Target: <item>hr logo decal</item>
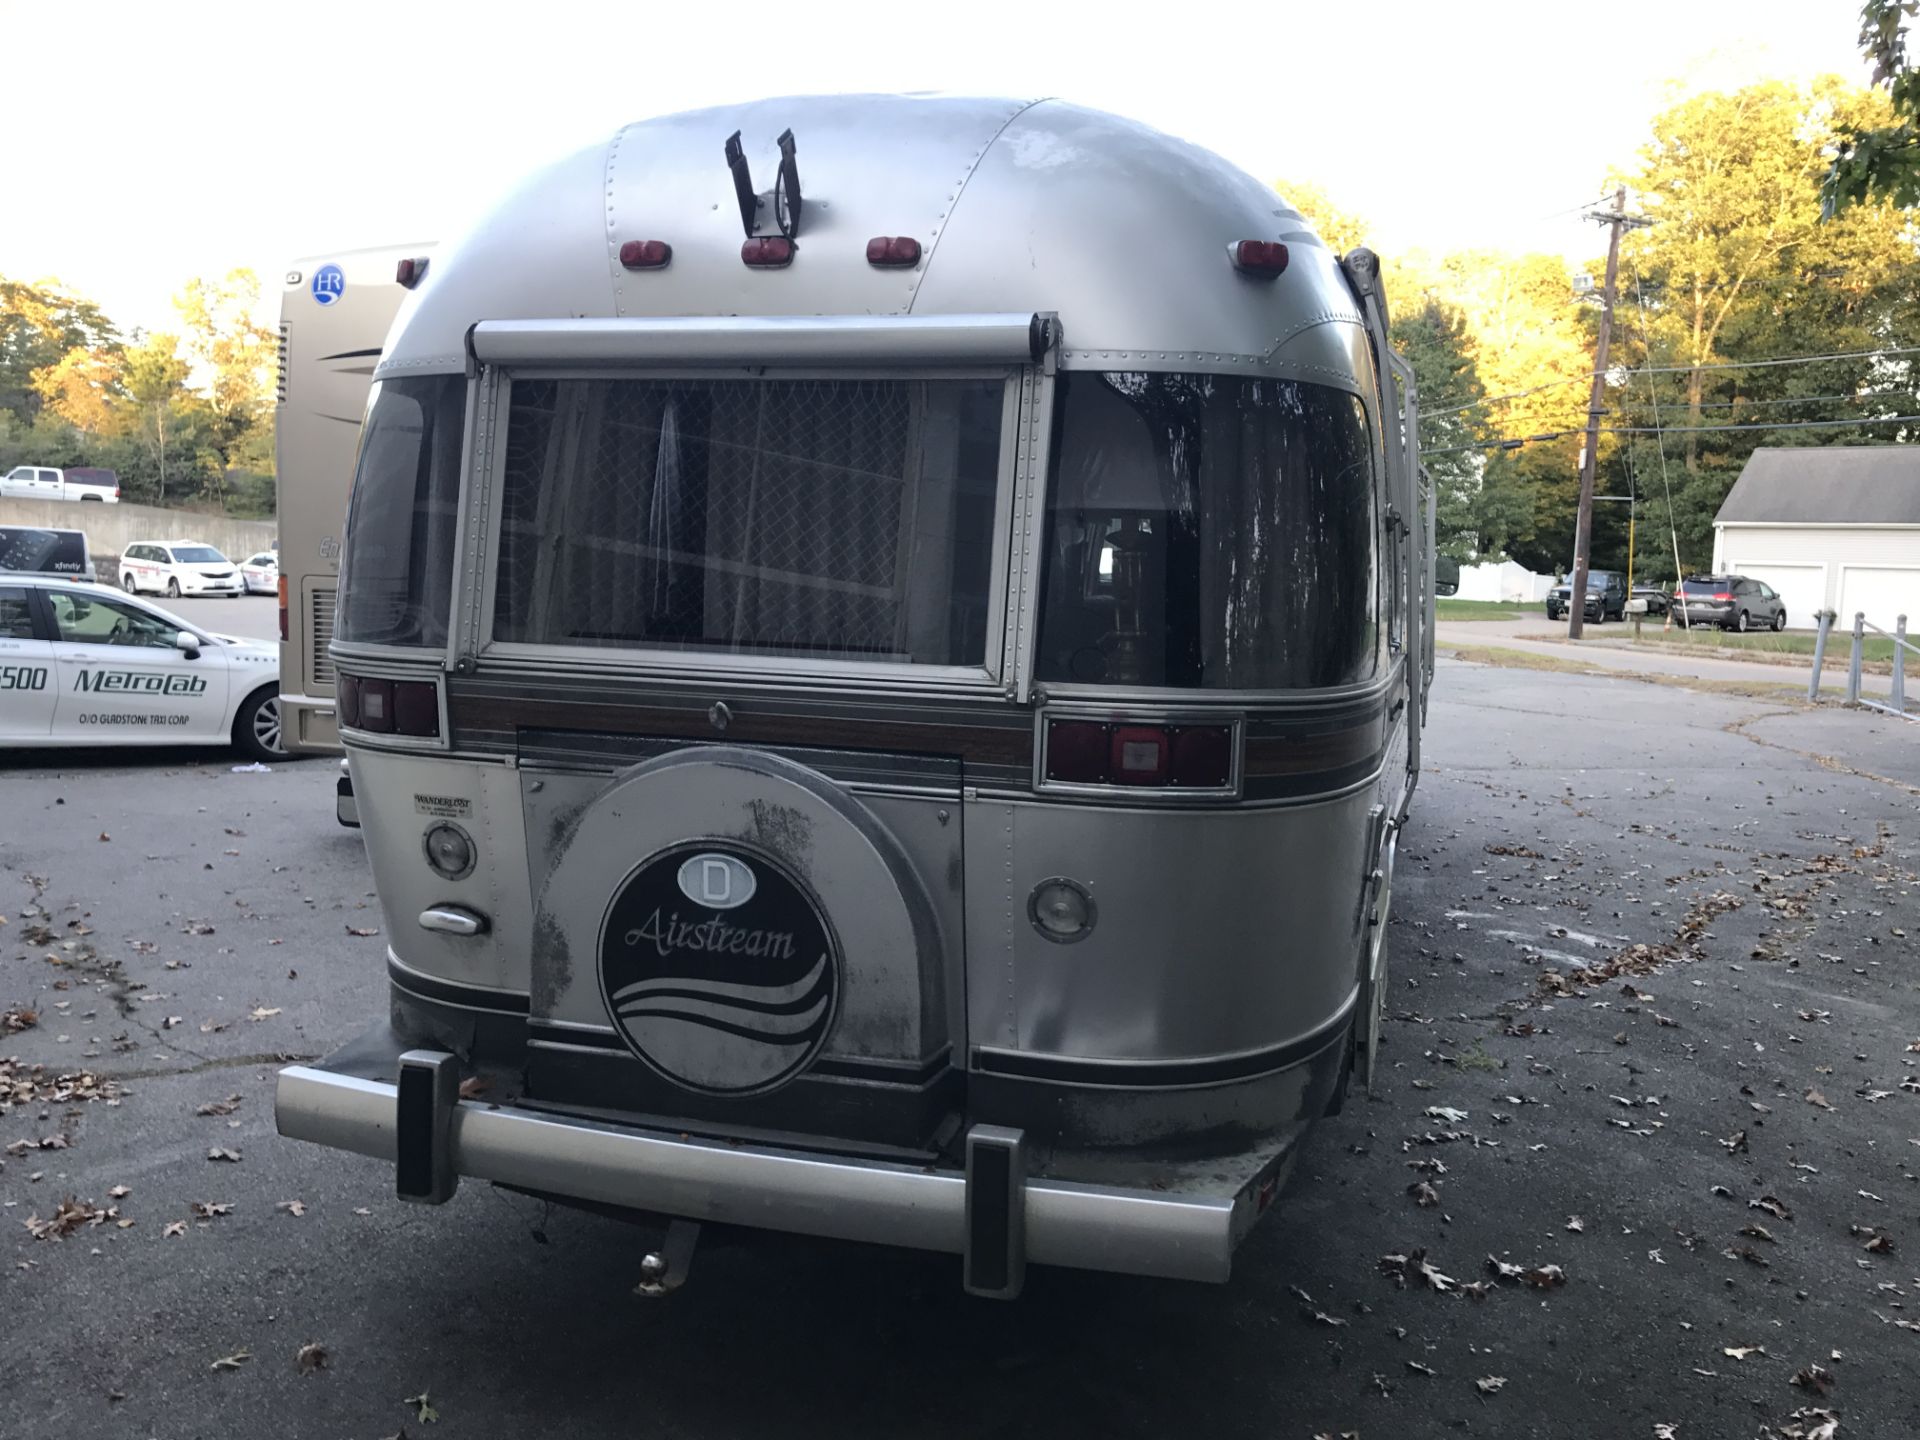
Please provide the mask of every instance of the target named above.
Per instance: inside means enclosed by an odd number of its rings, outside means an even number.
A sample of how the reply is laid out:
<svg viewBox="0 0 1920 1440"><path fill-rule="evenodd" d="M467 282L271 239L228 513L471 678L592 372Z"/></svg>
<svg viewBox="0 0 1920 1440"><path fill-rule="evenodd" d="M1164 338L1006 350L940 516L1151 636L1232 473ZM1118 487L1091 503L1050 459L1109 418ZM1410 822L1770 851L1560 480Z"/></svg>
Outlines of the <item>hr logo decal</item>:
<svg viewBox="0 0 1920 1440"><path fill-rule="evenodd" d="M633 1052L669 1080L691 1089L718 1094L749 1094L770 1090L798 1075L819 1051L831 1027L837 995L838 955L832 933L809 895L780 868L759 857L685 845L654 858L624 880L607 912L599 946L602 992L612 1022Z"/></svg>

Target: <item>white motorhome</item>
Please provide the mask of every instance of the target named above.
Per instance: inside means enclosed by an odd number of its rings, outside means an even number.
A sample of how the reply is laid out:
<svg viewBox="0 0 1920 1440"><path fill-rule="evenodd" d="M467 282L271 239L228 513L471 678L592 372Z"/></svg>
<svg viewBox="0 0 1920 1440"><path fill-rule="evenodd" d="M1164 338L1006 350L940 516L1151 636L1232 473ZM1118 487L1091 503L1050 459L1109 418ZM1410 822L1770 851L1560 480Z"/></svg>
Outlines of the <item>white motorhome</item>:
<svg viewBox="0 0 1920 1440"><path fill-rule="evenodd" d="M333 659L368 851L386 922L390 1008L358 1042L278 1078L280 1132L392 1162L403 1199L444 1202L462 1177L664 1220L667 1240L640 1265L650 1290L679 1282L699 1222L726 1222L956 1253L969 1291L1014 1295L1029 1262L1218 1281L1299 1155L1303 1136L1375 1063L1396 840L1413 792L1431 660L1431 498L1418 471L1412 374L1392 353L1375 257L1332 254L1280 195L1211 153L1125 120L1056 101L851 96L772 100L639 122L534 174L430 266L380 357L348 522Z"/></svg>
<svg viewBox="0 0 1920 1440"><path fill-rule="evenodd" d="M415 263L431 247L409 244L324 254L295 261L284 276L279 327L276 446L282 716L287 747L297 753L339 752L333 669L327 650L333 631L342 532L367 396L388 330L407 291L398 276L403 265L410 281Z"/></svg>

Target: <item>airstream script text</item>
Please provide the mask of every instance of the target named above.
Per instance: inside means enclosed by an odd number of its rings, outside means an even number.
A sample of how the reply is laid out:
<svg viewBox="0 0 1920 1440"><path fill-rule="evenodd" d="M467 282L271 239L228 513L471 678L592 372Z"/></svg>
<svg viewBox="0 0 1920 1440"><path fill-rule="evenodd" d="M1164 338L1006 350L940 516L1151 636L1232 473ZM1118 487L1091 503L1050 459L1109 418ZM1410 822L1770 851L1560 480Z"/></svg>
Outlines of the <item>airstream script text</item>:
<svg viewBox="0 0 1920 1440"><path fill-rule="evenodd" d="M627 932L624 942L631 948L650 941L662 959L676 951L707 952L784 959L791 959L795 953L792 933L730 926L717 917L694 923L682 921L674 911L664 919L657 907L642 925Z"/></svg>

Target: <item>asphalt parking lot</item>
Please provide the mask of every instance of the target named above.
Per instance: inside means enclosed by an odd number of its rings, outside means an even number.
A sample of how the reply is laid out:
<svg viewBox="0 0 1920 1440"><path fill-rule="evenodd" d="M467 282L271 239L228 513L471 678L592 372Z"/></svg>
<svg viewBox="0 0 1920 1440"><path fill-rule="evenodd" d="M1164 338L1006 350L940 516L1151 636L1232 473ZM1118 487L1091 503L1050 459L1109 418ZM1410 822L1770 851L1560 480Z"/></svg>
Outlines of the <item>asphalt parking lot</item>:
<svg viewBox="0 0 1920 1440"><path fill-rule="evenodd" d="M468 1184L444 1210L399 1205L383 1166L278 1139L271 1118L275 1066L343 1043L384 1011L384 928L357 837L331 821L332 764L310 760L239 774L226 754L0 756L0 1011L36 1011L37 1024L1 1038L0 1432L71 1437L1128 1435L1652 1437L1910 1436L1920 1432L1920 990L1920 736L1890 719L1592 677L1442 664L1424 774L1401 854L1386 1084L1317 1131L1291 1187L1220 1288L1036 1270L1017 1304L967 1300L952 1259L763 1236L702 1250L687 1288L665 1303L630 1297L645 1237L626 1225ZM68 1196L115 1214L58 1240L33 1234Z"/></svg>

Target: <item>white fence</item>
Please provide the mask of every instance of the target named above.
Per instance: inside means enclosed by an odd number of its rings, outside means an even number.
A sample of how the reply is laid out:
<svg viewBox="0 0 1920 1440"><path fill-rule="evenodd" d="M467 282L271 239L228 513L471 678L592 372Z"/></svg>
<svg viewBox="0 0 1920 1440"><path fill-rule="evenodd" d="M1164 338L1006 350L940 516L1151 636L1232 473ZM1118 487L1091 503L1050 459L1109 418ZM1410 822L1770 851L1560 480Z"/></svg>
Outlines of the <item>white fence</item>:
<svg viewBox="0 0 1920 1440"><path fill-rule="evenodd" d="M1461 566L1459 589L1455 598L1465 600L1531 603L1543 600L1554 582L1554 576L1536 574L1513 560Z"/></svg>

